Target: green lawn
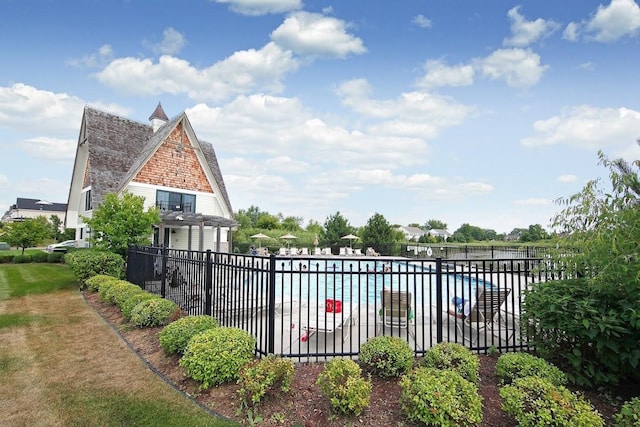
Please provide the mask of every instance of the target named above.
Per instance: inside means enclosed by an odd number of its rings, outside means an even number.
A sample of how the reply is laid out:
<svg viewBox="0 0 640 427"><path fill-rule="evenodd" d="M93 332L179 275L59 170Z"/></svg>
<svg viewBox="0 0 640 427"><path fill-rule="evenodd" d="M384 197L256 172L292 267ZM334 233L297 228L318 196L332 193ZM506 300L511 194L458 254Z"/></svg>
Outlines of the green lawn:
<svg viewBox="0 0 640 427"><path fill-rule="evenodd" d="M0 425L25 426L42 425L55 426L233 426L237 424L215 417L168 385L139 360L113 331L85 302L77 289L77 280L65 264L0 264Z"/></svg>

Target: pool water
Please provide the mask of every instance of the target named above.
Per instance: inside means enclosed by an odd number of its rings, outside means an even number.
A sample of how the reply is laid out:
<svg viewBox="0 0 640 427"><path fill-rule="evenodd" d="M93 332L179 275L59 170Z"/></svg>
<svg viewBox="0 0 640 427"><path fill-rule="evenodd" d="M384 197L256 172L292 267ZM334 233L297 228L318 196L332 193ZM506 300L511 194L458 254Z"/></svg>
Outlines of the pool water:
<svg viewBox="0 0 640 427"><path fill-rule="evenodd" d="M436 304L436 275L429 265L422 265L407 261L377 260L357 260L352 261L342 260L305 259L303 260L279 260L276 267L276 297L281 298L289 298L300 301L323 301L328 298L340 300L344 303L354 303L375 306L380 304L380 299L383 289L408 292L412 294L415 305L431 306ZM463 297L474 294L478 286L491 287L491 283L466 275L448 273L443 275L442 281L443 287L442 294L445 307L454 296Z"/></svg>

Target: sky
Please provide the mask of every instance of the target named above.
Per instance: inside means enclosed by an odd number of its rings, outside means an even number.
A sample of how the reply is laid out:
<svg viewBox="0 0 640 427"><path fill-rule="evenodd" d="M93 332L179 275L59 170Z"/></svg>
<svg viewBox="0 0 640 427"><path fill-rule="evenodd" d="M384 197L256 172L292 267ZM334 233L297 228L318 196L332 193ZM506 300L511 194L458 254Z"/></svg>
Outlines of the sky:
<svg viewBox="0 0 640 427"><path fill-rule="evenodd" d="M550 219L562 209L555 201L579 192L589 180L607 179L608 171L598 161L599 150L610 158L640 159L640 4L633 0L540 0L534 2L447 0L192 0L186 1L0 0L0 176L0 211L5 212L20 196L66 203L84 106L93 106L146 124L159 101L170 118L185 111L199 139L213 143L234 212L256 206L262 211L320 222L339 211L354 227L363 226L377 212L394 225L423 224L432 219L444 222L452 233L464 223L503 233L537 224L549 229Z"/></svg>

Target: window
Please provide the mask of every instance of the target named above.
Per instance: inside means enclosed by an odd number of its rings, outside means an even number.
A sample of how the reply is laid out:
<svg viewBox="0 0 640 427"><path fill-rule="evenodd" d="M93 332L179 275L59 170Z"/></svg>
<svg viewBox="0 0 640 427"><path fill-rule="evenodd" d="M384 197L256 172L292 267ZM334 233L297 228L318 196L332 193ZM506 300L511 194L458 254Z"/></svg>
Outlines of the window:
<svg viewBox="0 0 640 427"><path fill-rule="evenodd" d="M87 211L91 211L92 209L91 190L91 188L84 193L85 200L84 198L84 210Z"/></svg>
<svg viewBox="0 0 640 427"><path fill-rule="evenodd" d="M157 189L156 198L156 204L161 210L185 212L195 213L195 206L196 196L192 194L188 194L158 190Z"/></svg>

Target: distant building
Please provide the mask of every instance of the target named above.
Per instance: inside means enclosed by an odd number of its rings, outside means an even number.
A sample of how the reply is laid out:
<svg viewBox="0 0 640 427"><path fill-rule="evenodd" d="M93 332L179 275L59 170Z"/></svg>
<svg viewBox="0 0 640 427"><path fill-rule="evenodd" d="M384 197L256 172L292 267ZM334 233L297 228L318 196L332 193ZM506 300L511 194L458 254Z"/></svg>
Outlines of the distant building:
<svg viewBox="0 0 640 427"><path fill-rule="evenodd" d="M447 241L450 236L451 238L452 234L446 230L440 229L432 229L427 232L430 236L432 236L436 238L436 239L441 238L445 241Z"/></svg>
<svg viewBox="0 0 640 427"><path fill-rule="evenodd" d="M396 229L404 233L406 241L413 240L417 241L421 236L426 235L425 231L418 227L401 226Z"/></svg>
<svg viewBox="0 0 640 427"><path fill-rule="evenodd" d="M17 198L16 203L12 205L8 211L6 211L2 217L2 222L12 222L23 221L29 218L34 218L40 216L45 216L48 220L51 215L56 215L60 220L61 224L64 224L66 215L67 205L66 203L55 203L40 199L22 198Z"/></svg>

